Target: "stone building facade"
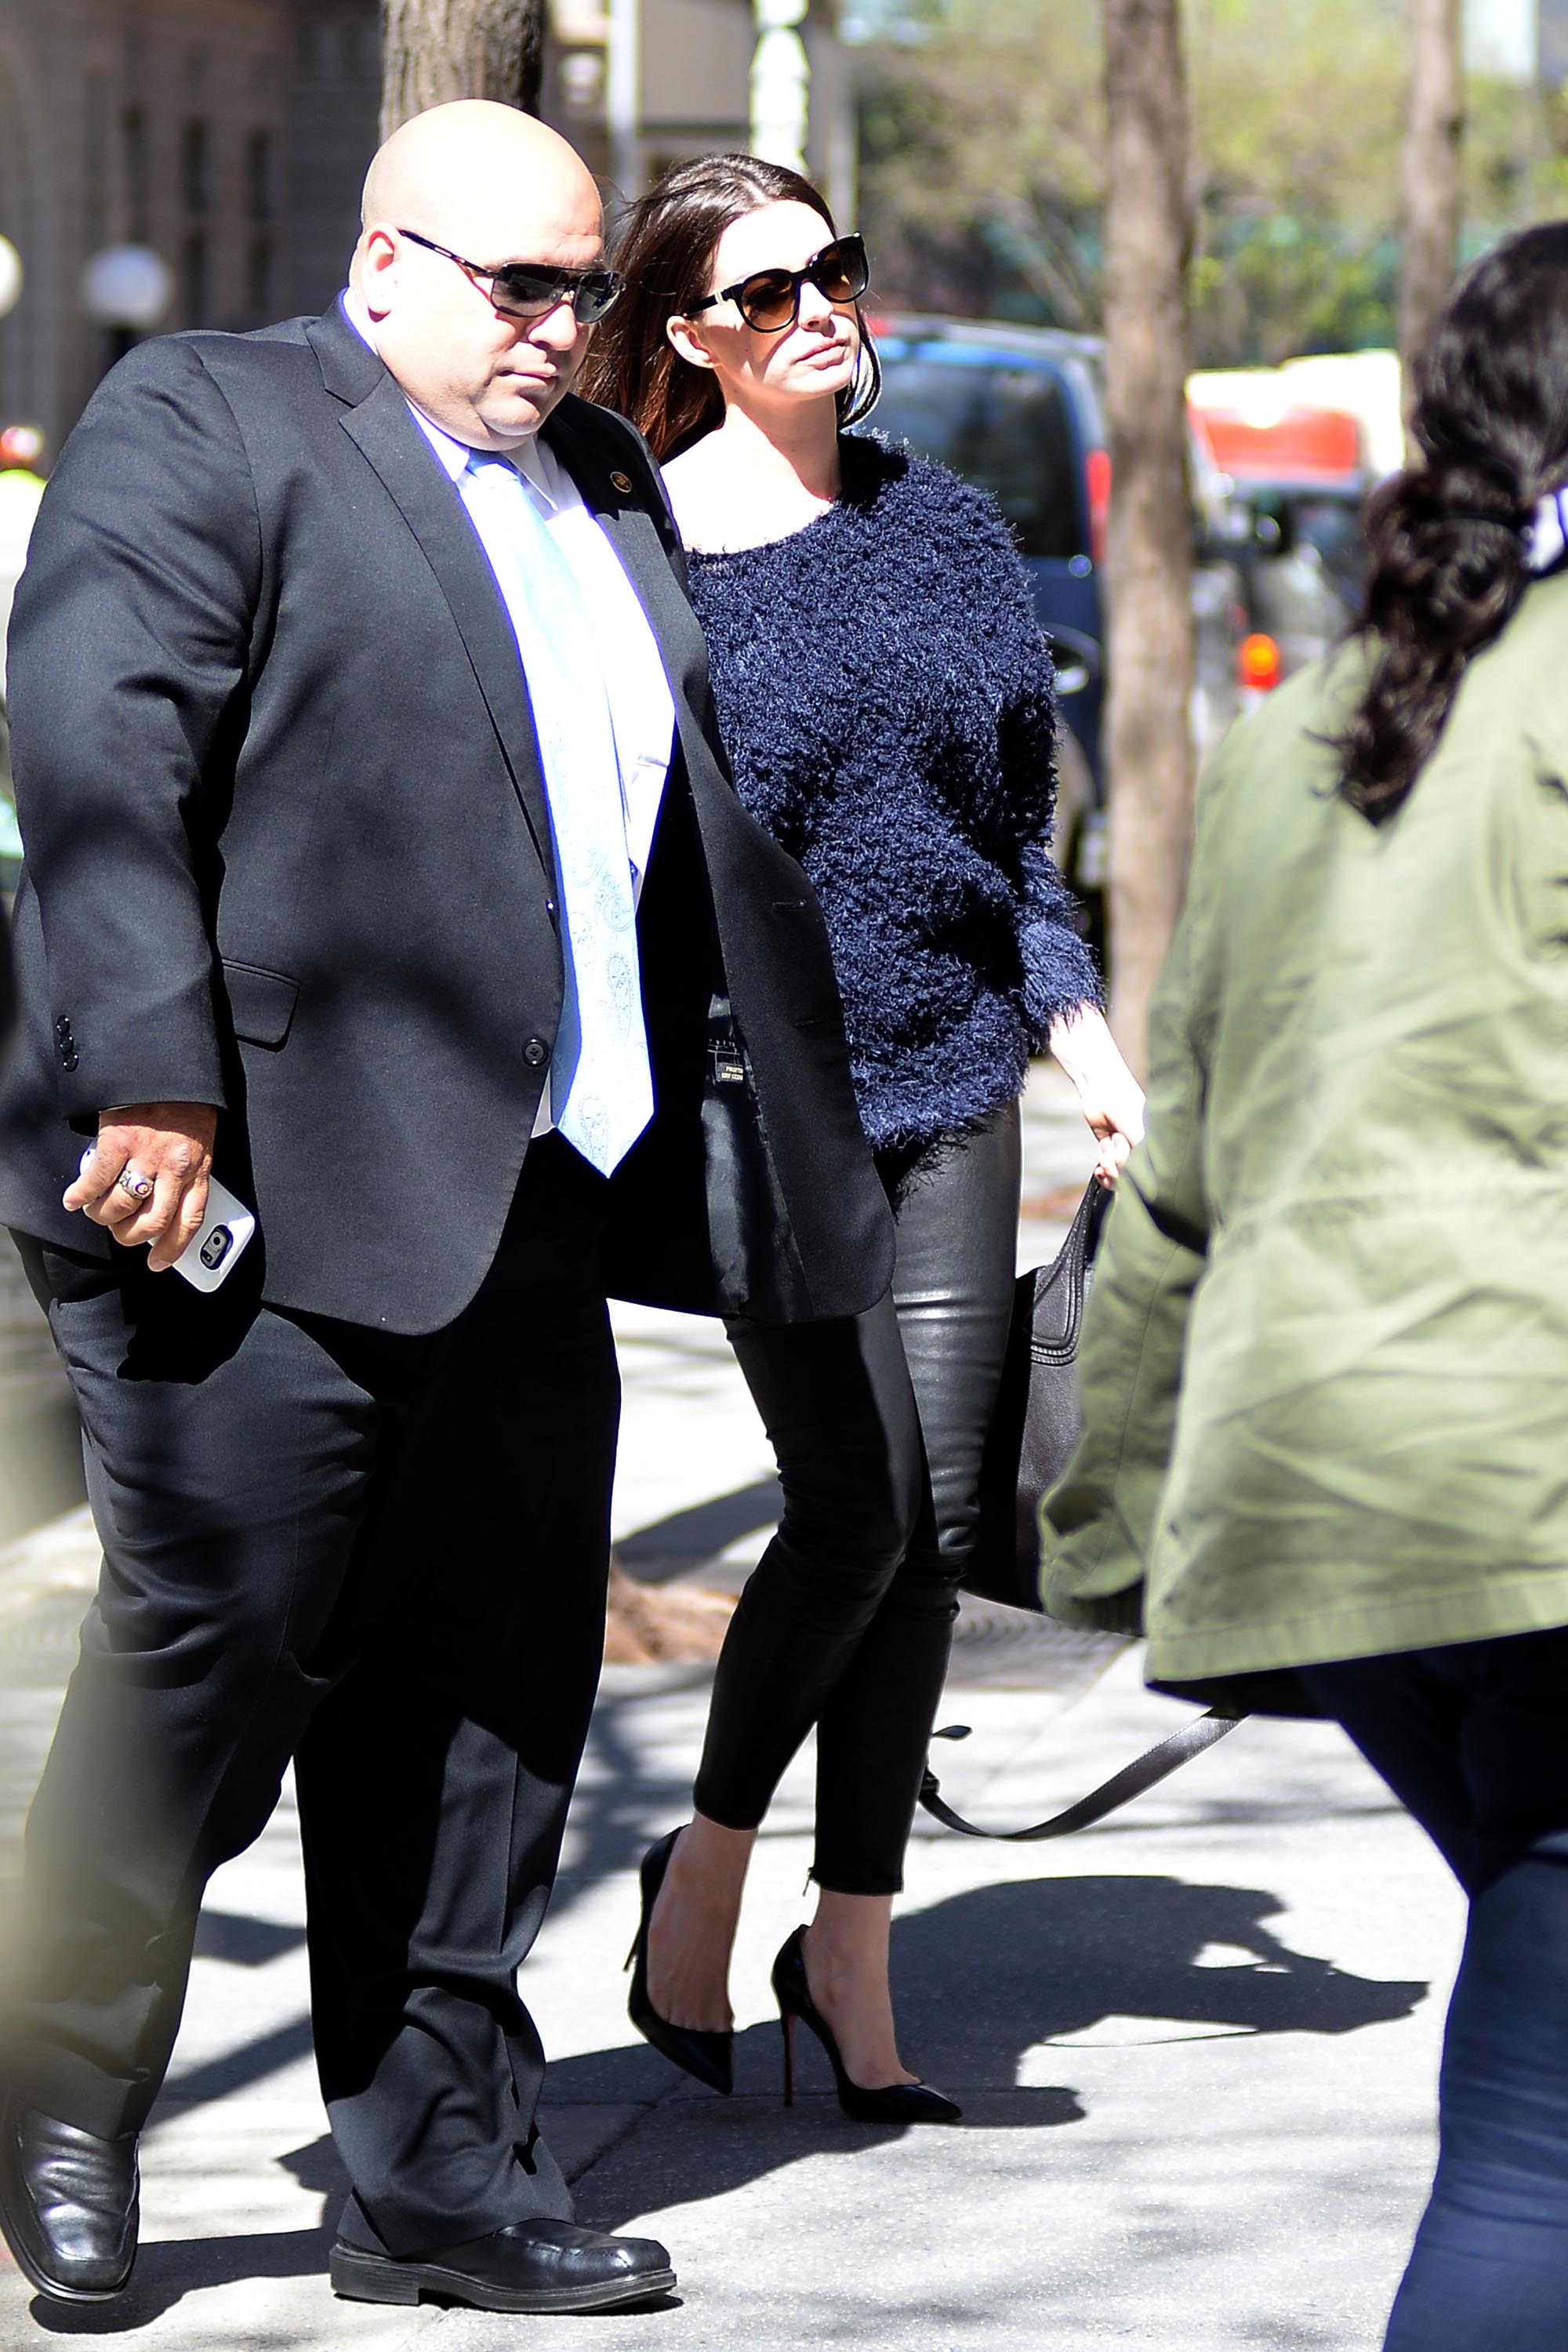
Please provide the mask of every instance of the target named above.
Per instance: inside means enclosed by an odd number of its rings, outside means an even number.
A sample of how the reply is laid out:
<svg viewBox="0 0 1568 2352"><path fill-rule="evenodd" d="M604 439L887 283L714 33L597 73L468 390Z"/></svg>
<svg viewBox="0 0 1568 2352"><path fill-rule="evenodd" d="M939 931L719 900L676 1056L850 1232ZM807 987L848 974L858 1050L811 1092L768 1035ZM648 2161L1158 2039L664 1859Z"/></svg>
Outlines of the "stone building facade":
<svg viewBox="0 0 1568 2352"><path fill-rule="evenodd" d="M376 0L0 0L0 229L20 251L26 274L21 301L0 325L0 415L36 417L56 446L115 352L110 331L93 323L81 299L82 270L92 255L122 243L149 244L173 268L175 293L164 324L244 327L324 305L339 282L353 238L358 179L374 140L380 88Z"/></svg>
<svg viewBox="0 0 1568 2352"><path fill-rule="evenodd" d="M125 243L151 246L173 269L175 293L163 326L243 328L324 307L340 283L355 231L358 186L375 139L380 89L377 0L0 0L0 232L18 248L26 276L20 302L0 323L0 418L34 418L57 446L117 350L113 331L93 324L82 302L82 270L92 255ZM606 178L634 194L665 162L692 151L746 145L752 0L552 0L544 110ZM828 0L814 0L804 27L813 69L811 164L842 205L853 175L846 79ZM629 100L622 79L622 135L611 129L614 37L629 34L636 63Z"/></svg>

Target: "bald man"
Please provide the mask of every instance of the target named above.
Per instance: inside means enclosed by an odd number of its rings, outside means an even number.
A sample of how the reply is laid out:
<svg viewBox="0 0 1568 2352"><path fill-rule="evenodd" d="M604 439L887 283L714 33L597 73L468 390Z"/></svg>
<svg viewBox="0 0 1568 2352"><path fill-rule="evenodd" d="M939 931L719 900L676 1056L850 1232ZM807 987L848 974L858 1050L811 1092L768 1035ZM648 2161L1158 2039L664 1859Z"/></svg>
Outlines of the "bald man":
<svg viewBox="0 0 1568 2352"><path fill-rule="evenodd" d="M464 102L416 118L374 160L348 291L329 314L242 338L200 331L145 344L111 373L71 437L44 499L9 644L14 766L27 858L16 916L22 1030L0 1108L0 1198L77 1391L105 1570L27 1831L26 1931L3 2019L0 2217L20 2268L46 2296L91 2304L122 2290L136 2251L137 2140L169 2063L205 1882L263 1828L293 1758L307 1877L314 2031L322 2089L352 2191L330 2265L339 2294L405 2305L427 2294L506 2312L580 2311L645 2300L674 2281L663 2247L584 2230L535 2119L544 2056L514 1979L543 1917L598 1676L617 1395L605 1293L790 1321L862 1311L886 1288L892 1252L883 1199L860 1139L822 919L799 868L748 820L729 787L668 509L632 428L570 396L593 323L613 299L594 183L561 140L510 109ZM257 1220L213 1223L209 1174Z"/></svg>

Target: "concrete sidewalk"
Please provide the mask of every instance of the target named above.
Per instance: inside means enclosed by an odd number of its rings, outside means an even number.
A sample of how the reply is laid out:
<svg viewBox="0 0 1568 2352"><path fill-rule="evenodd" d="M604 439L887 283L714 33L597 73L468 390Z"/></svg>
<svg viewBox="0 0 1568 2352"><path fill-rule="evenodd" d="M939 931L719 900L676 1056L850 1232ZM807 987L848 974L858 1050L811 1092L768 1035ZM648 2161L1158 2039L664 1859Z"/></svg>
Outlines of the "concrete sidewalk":
<svg viewBox="0 0 1568 2352"><path fill-rule="evenodd" d="M620 1966L636 1918L635 1864L646 1843L685 1816L707 1701L709 1670L640 1666L607 1670L554 1906L524 1983L552 2055L546 2129L574 2174L584 2220L664 2237L681 2279L663 2307L603 2319L521 2320L337 2304L323 2277L340 2180L310 2066L297 1837L288 1800L261 1842L213 1881L175 2071L147 2138L144 2251L129 2295L100 2315L47 2306L0 2267L0 2347L17 2352L48 2334L121 2336L141 2347L459 2352L600 2340L685 2352L860 2343L942 2352L1020 2347L1373 2351L1426 2189L1441 2005L1457 1955L1462 1906L1438 1863L1335 1732L1254 1723L1110 1823L1060 1845L971 1844L920 1820L893 1937L902 2039L910 2062L964 2105L963 2126L889 2133L847 2123L807 2043L805 2097L785 2112L766 1979L773 1950L804 1914L811 1792L808 1756L791 1771L761 1843L735 1966L738 2095L724 2103L687 2084L632 2034ZM640 1574L738 1577L761 1543L769 1502L767 1450L719 1334L701 1325L629 1314L619 1320L628 1403L616 1525ZM976 1612L959 1646L944 1717L973 1726L971 1740L937 1750L946 1793L990 1820L1017 1824L1061 1806L1188 1715L1141 1688L1136 1656ZM79 1515L0 1555L0 1836L9 1844L48 1734L95 1557ZM1059 1216L1089 1157L1050 1086L1031 1090L1030 1193ZM1024 1255L1049 1246L1045 1221L1026 1234Z"/></svg>

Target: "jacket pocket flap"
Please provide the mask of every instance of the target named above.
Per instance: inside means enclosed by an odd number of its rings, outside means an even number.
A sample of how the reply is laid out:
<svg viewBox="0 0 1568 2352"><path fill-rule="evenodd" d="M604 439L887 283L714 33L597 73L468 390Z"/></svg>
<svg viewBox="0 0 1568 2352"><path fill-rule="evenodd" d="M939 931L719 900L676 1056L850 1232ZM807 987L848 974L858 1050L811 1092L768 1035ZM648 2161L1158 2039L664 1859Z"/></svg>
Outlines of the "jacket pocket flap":
<svg viewBox="0 0 1568 2352"><path fill-rule="evenodd" d="M285 1043L300 992L297 981L261 968L225 960L222 969L235 1032L240 1039L275 1048Z"/></svg>

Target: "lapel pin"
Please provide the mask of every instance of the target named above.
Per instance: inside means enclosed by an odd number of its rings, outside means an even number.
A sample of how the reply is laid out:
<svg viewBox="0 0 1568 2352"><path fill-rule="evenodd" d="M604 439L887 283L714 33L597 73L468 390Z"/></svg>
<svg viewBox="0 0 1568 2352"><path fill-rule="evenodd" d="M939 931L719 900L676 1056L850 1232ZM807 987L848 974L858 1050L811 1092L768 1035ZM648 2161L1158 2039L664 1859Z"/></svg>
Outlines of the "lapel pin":
<svg viewBox="0 0 1568 2352"><path fill-rule="evenodd" d="M612 472L609 478L612 485L618 492L628 494L632 491L633 486L631 479L626 473L617 470Z"/></svg>

